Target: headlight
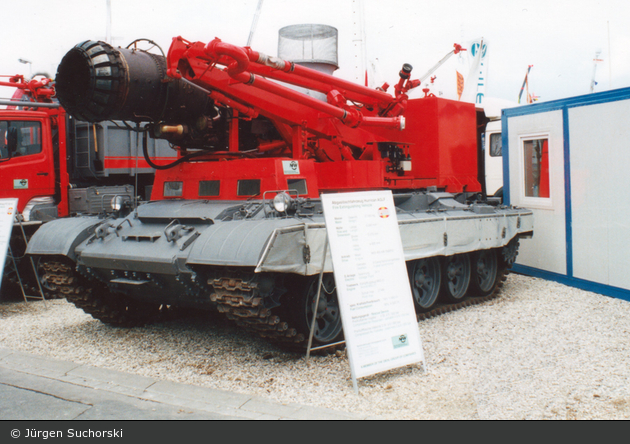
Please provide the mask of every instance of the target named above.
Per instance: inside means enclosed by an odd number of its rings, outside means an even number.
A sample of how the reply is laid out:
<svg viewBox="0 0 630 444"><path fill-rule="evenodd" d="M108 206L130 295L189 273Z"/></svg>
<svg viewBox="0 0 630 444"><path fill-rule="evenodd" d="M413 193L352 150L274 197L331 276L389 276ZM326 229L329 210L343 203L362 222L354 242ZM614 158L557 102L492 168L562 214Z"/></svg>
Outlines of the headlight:
<svg viewBox="0 0 630 444"><path fill-rule="evenodd" d="M111 204L110 202L113 211L119 211L123 208L124 202L124 197L119 195L118 195L113 198L112 197Z"/></svg>
<svg viewBox="0 0 630 444"><path fill-rule="evenodd" d="M274 197L273 201L273 205L276 211L283 213L290 209L292 207L293 201L289 195L285 192L280 192Z"/></svg>

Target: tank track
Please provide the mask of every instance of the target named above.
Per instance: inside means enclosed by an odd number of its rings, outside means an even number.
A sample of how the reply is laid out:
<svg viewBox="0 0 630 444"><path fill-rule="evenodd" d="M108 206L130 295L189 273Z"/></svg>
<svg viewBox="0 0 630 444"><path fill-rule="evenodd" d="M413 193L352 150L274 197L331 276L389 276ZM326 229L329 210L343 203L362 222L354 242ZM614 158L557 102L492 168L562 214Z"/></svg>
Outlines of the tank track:
<svg viewBox="0 0 630 444"><path fill-rule="evenodd" d="M73 266L60 261L46 261L41 263L41 267L44 271L44 275L40 277L46 282L47 291L45 292L47 298L51 298L55 299L60 298L65 298L69 288L71 288L73 283L76 278L72 276Z"/></svg>
<svg viewBox="0 0 630 444"><path fill-rule="evenodd" d="M108 293L106 287L88 285L88 279L77 272L74 264L63 260L51 260L41 264L46 272L46 280L56 286L58 295L65 298L74 305L93 317L109 325L120 327L136 327L160 320L163 316L163 311L159 305L147 303L138 303L117 293ZM100 292L105 289L105 293Z"/></svg>
<svg viewBox="0 0 630 444"><path fill-rule="evenodd" d="M41 298L40 289L35 278L29 258L16 248L14 250L15 258L19 273L19 279L12 259L8 255L5 262L5 266L3 272L3 283L11 285L11 292L16 292L21 295L20 280L27 297L37 298ZM45 275L36 277L45 280L41 282L45 300L61 298L63 296L58 293L56 287L53 283L54 279L48 280L47 275L47 270ZM14 246L23 242L22 236L11 235L11 245Z"/></svg>
<svg viewBox="0 0 630 444"><path fill-rule="evenodd" d="M219 312L238 326L284 348L295 351L304 351L307 345L308 338L293 327L290 315L282 312L281 307L265 308L264 291L257 275L252 274L246 275L228 276L208 278L207 282L211 301L215 303ZM113 326L128 327L142 325L159 319L158 313L151 310L144 315L132 312L117 300L94 295L91 288L85 288L81 283L81 278L77 273L74 266L61 261L49 261L42 265L46 271L47 280L57 286L60 295L95 318ZM469 296L459 303L438 303L429 311L417 314L417 321L425 320L468 307L485 303L500 296L501 290L509 272L508 267L499 267L498 285L492 294L478 297ZM333 352L344 346L336 346L329 349L321 349L321 353Z"/></svg>
<svg viewBox="0 0 630 444"><path fill-rule="evenodd" d="M281 316L272 314L270 310L262 307L262 298L256 295L257 283L246 278L223 277L208 280L208 283L215 289L210 299L218 304L218 310L239 326L262 337L273 341L286 348L305 350L308 339L305 335L297 333L296 329L291 327L290 320L282 320ZM497 286L492 294L484 296L468 296L463 301L456 303L438 303L429 311L417 314L417 321L424 320L475 305L482 304L498 297L509 272L508 268L500 266ZM331 347L333 351L340 347Z"/></svg>
<svg viewBox="0 0 630 444"><path fill-rule="evenodd" d="M216 303L218 311L223 314L230 320L235 322L238 326L255 333L264 338L285 346L297 346L306 340L305 336L298 332L296 328L290 327L289 321L281 319L280 315L274 313L275 310L263 307L263 298L259 295L260 288L255 276L249 278L235 277L222 277L209 279L208 284L212 287L211 301Z"/></svg>

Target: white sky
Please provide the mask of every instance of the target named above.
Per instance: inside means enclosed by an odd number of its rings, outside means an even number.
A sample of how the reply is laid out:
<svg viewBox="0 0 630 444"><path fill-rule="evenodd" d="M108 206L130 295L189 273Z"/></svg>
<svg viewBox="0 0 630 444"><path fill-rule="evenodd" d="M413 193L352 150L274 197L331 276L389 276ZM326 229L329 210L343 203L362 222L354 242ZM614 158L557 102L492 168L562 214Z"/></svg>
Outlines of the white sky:
<svg viewBox="0 0 630 444"><path fill-rule="evenodd" d="M368 61L378 58L381 80L395 85L402 63L410 63L414 68L412 79L422 75L452 49L454 43L468 44L474 38L483 37L488 44L488 73L487 96L516 101L528 66L532 65L528 90L546 101L589 93L596 51L602 50L596 73L596 92L630 86L630 2L626 0L456 0L425 1L421 0L364 0L366 45ZM106 33L106 0L30 0L26 2L0 0L0 15L3 19L0 28L0 75L46 72L54 77L57 66L65 53L75 45L85 40L104 40ZM111 0L113 45L125 46L138 37L155 40L167 53L172 37L181 36L188 40L208 42L216 37L233 44L245 46L259 0ZM336 27L339 32L339 69L335 75L349 79L353 77L352 0L265 0L251 47L261 52L276 56L278 30L284 26L303 23L320 23ZM435 93L442 92L445 97L454 98L457 58L453 57L437 73ZM19 58L32 61L32 66L18 62ZM0 89L0 97L10 96L5 89Z"/></svg>

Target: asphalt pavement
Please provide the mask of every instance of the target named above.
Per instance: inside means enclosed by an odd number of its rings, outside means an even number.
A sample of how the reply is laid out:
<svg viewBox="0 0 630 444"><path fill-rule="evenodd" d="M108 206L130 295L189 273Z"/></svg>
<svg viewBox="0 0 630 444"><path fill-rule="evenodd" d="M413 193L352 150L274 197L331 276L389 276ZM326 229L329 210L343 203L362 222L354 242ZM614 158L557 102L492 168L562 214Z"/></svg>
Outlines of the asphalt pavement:
<svg viewBox="0 0 630 444"><path fill-rule="evenodd" d="M365 420L370 418L352 413L296 404L285 404L273 402L261 397L162 380L43 357L0 347L0 420L327 420Z"/></svg>

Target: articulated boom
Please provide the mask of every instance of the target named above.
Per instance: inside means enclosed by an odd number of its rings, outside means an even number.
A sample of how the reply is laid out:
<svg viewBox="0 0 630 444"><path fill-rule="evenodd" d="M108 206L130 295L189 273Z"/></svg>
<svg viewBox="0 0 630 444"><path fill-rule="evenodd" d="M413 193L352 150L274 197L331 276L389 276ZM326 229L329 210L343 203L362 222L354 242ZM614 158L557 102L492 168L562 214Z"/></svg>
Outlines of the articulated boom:
<svg viewBox="0 0 630 444"><path fill-rule="evenodd" d="M278 118L291 126L303 126L310 131L328 138L337 137L338 133L327 124L332 117L353 129L361 125L397 129L404 129L404 118L400 116L405 109L407 97L404 93L417 84L409 80L411 67L406 64L401 73L401 79L396 88L396 98L383 91L373 90L291 62L268 56L250 49L238 47L215 39L206 45L200 42L190 43L179 37L174 39L168 54L168 75L173 78L183 78L216 91L222 91L231 96L241 105L240 111L249 117L255 117L260 113ZM268 80L269 78L327 94L327 103ZM222 101L226 96L218 92L209 94L219 103L230 105L228 101ZM350 106L346 104L349 99L358 105ZM217 64L227 66L223 70L216 68ZM252 88L238 88L239 83ZM361 105L365 107L364 113L360 109ZM305 105L301 109L297 104ZM322 118L319 113L328 116Z"/></svg>

